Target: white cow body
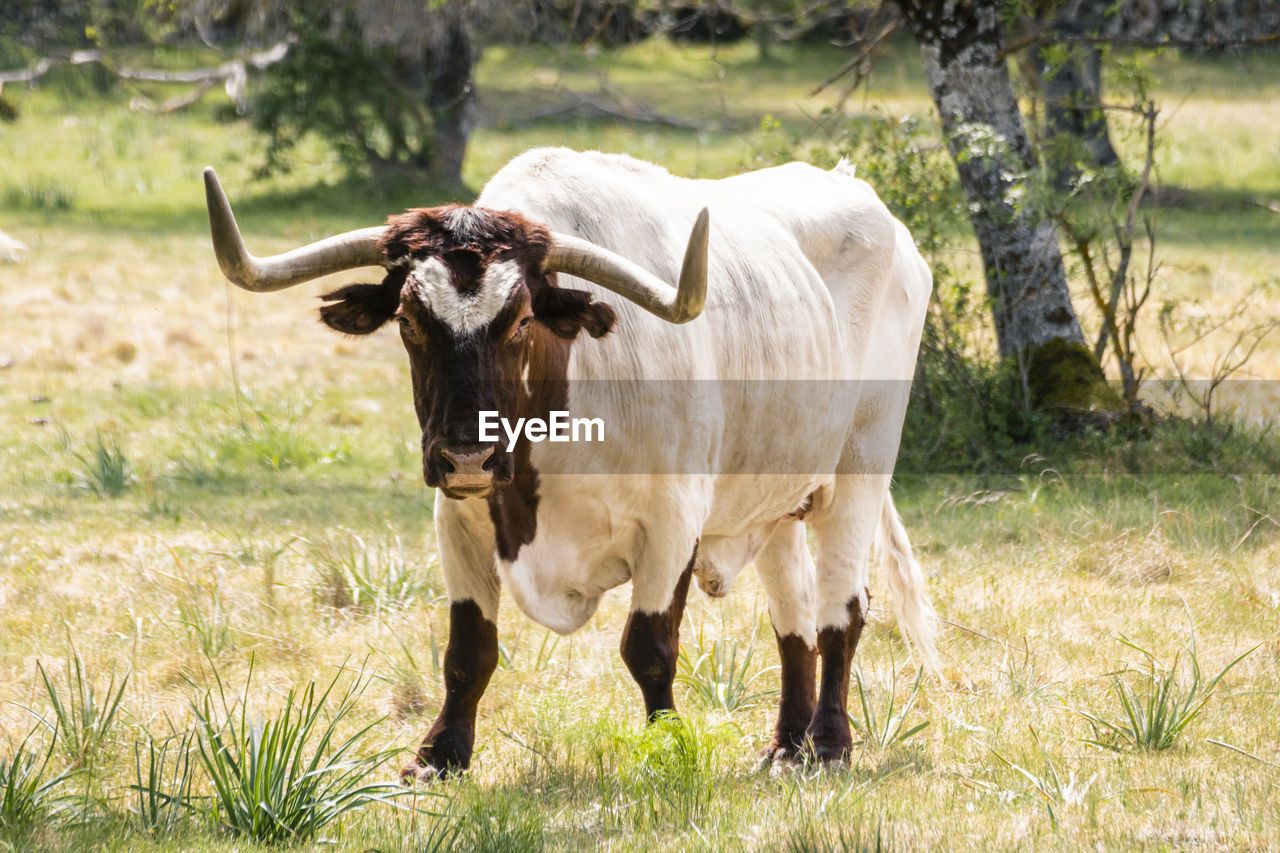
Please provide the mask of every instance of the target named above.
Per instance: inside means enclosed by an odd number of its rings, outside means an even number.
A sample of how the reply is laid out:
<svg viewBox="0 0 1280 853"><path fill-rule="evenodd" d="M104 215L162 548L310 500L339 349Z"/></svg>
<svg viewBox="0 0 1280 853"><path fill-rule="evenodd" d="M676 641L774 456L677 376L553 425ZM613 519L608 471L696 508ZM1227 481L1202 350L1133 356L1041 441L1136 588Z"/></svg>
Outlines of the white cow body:
<svg viewBox="0 0 1280 853"><path fill-rule="evenodd" d="M632 580L632 611L654 614L665 609L696 545L696 573L704 592L721 595L741 569L754 560L765 589L775 630L813 642L818 629L848 623L846 602L858 596L866 613L867 557L879 526L903 626L926 658L931 653L932 615L888 490L931 285L931 275L904 226L892 217L871 188L843 165L829 172L799 162L721 180L688 180L625 156L543 149L521 155L492 177L475 206L517 212L556 231L577 235L629 258L667 281L675 281L690 228L701 207L709 207L712 226L706 309L684 326L666 322L592 284L562 276L562 285L588 290L618 311L619 320L611 335L574 342L569 363L569 412L603 417L609 442L603 447L546 443L533 445L531 459L540 476L536 534L510 562L497 558L492 523L484 501L437 498L437 526L450 598L476 601L487 620L495 619L500 579L527 616L561 634L575 630L592 616L604 591ZM803 523L812 524L818 545L817 564L808 553ZM804 521L791 517L813 495Z"/></svg>

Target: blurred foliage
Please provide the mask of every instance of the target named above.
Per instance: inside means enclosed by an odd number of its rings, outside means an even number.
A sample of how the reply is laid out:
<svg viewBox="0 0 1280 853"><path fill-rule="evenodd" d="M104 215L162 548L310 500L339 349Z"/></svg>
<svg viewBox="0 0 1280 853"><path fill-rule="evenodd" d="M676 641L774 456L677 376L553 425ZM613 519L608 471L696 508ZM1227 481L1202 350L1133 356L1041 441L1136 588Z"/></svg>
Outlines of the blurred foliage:
<svg viewBox="0 0 1280 853"><path fill-rule="evenodd" d="M291 29L298 37L288 56L263 80L255 99L254 124L268 135L270 143L266 152L265 171L287 170L289 153L307 133L316 132L327 139L350 170L357 170L372 163L393 163L426 167L430 162L432 134L430 116L420 96L412 92L399 73L393 49L388 46L372 48L365 46L362 29L351 7L345 6L316 14L304 14L300 8L294 12Z"/></svg>
<svg viewBox="0 0 1280 853"><path fill-rule="evenodd" d="M105 43L137 42L151 37L146 25L154 17L147 14L154 5L154 0L11 0L0 6L0 43L9 42L8 52L14 52L15 46L44 50L55 49L80 49L100 46ZM0 59L9 59L4 48L0 48Z"/></svg>
<svg viewBox="0 0 1280 853"><path fill-rule="evenodd" d="M287 29L294 42L286 58L263 76L254 103L254 123L269 137L264 172L279 171L288 168L287 154L308 134L315 133L330 143L349 172L399 175L429 171L446 182L458 183L467 134L466 117L474 59L465 4L456 1L415 5L394 0L385 4L349 2L333 4L318 10L302 2L292 6Z"/></svg>

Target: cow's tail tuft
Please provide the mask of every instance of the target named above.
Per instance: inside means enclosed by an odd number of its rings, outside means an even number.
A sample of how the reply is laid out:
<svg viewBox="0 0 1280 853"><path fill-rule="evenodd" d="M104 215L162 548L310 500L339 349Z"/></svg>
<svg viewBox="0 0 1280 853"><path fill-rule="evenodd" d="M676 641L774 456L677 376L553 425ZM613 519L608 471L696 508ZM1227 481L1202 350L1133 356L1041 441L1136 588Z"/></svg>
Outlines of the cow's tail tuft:
<svg viewBox="0 0 1280 853"><path fill-rule="evenodd" d="M890 496L886 496L880 522L880 549L883 562L887 564L889 585L892 591L894 609L899 625L914 651L928 671L936 673L938 669L936 642L938 627L937 616L928 596L924 575L914 555L905 529Z"/></svg>

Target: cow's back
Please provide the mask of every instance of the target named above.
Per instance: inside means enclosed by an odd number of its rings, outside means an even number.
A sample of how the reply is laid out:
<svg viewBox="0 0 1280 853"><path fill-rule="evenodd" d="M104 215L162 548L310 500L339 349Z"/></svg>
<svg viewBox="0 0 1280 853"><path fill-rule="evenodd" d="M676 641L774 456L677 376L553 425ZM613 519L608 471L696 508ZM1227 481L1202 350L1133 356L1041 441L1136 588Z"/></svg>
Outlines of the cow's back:
<svg viewBox="0 0 1280 853"><path fill-rule="evenodd" d="M843 166L829 172L798 162L716 181L677 178L663 168L622 155L540 148L515 158L490 180L476 204L517 211L558 231L574 234L628 257L669 282L677 280L690 227L704 205L712 214L707 309L688 324L672 325L590 283L562 276L562 285L590 290L620 312L616 331L600 340L579 337L570 356L571 409L604 416L618 448L618 459L601 459L602 449L542 446L538 454L551 469L618 470L637 463L656 474L693 472L788 473L832 468L867 388L877 391L871 408L884 408L884 394L906 393L930 287L927 273L904 227L892 217L872 189ZM886 388L865 380L894 380Z"/></svg>

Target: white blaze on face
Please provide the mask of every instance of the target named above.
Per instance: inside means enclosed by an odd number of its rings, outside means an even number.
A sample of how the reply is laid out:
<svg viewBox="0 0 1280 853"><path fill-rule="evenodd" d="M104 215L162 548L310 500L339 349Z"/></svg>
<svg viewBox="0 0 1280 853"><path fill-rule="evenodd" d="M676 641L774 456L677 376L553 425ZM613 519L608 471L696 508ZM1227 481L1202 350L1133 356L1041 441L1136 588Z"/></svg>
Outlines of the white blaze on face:
<svg viewBox="0 0 1280 853"><path fill-rule="evenodd" d="M449 269L437 257L413 262L411 275L417 294L437 318L459 337L465 337L488 325L501 310L522 278L516 261L509 260L496 263L487 268L477 289L470 293L462 293L455 287Z"/></svg>

